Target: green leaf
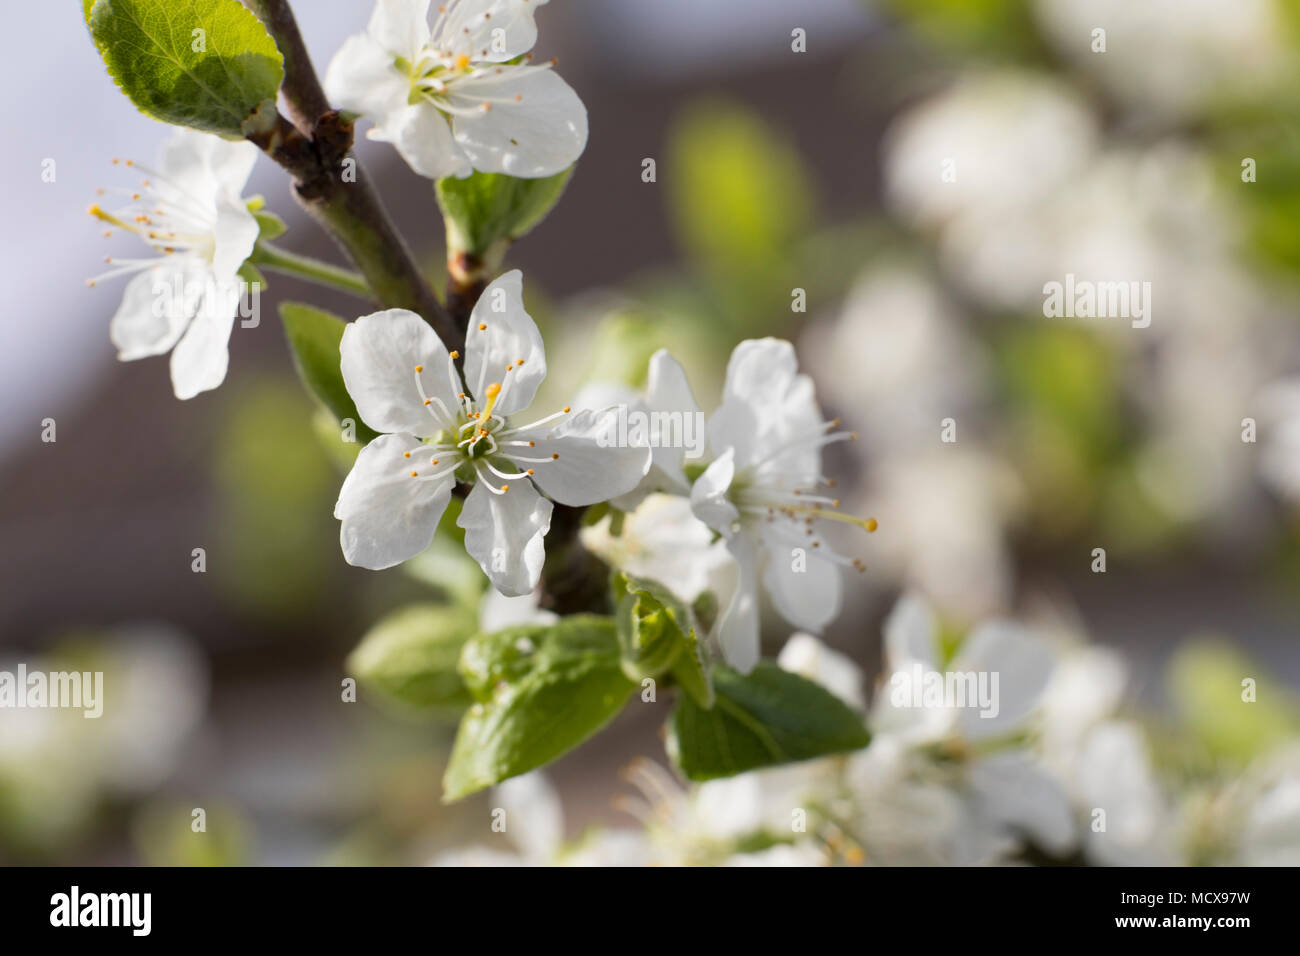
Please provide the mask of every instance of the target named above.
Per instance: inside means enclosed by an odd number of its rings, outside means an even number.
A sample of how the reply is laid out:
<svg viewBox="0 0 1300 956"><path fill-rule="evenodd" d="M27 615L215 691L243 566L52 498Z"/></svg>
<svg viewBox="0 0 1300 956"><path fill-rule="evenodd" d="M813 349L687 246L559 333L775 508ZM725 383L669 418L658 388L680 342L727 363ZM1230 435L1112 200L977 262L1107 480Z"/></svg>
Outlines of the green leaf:
<svg viewBox="0 0 1300 956"><path fill-rule="evenodd" d="M1205 638L1189 642L1178 649L1170 662L1167 680L1170 697L1179 716L1202 746L1217 760L1242 765L1287 742L1300 732L1300 704L1294 694L1270 672L1225 641ZM1251 696L1242 683L1248 679L1253 682Z"/></svg>
<svg viewBox="0 0 1300 956"><path fill-rule="evenodd" d="M624 673L637 683L646 677L655 678L670 671L686 693L690 694L698 705L706 709L713 707L713 690L697 638L697 628L692 612L657 582L617 572L612 580L616 610L616 625Z"/></svg>
<svg viewBox="0 0 1300 956"><path fill-rule="evenodd" d="M343 380L340 367L340 342L347 323L331 313L300 303L282 303L280 313L298 374L310 393L341 422L350 418L355 424L357 442L364 444L378 436L361 419Z"/></svg>
<svg viewBox="0 0 1300 956"><path fill-rule="evenodd" d="M813 219L813 200L807 185L811 180L791 139L768 126L762 115L745 106L727 101L698 101L676 120L671 134L669 191L676 226L691 257L710 269L741 281L757 281L761 287L783 279L792 243L806 234Z"/></svg>
<svg viewBox="0 0 1300 956"><path fill-rule="evenodd" d="M861 717L826 689L769 661L761 661L748 676L725 667L716 667L713 674L716 703L711 710L703 710L688 695L682 697L670 723L669 752L687 778L699 781L735 775L749 770L860 749L871 740Z"/></svg>
<svg viewBox="0 0 1300 956"><path fill-rule="evenodd" d="M242 124L264 101L274 101L283 77L283 59L270 35L254 14L236 0L97 0L87 13L91 34L115 82L142 112L159 120L232 138L242 138Z"/></svg>
<svg viewBox="0 0 1300 956"><path fill-rule="evenodd" d="M448 248L449 254L464 253L479 259L503 255L505 245L523 236L542 221L560 198L573 171L572 167L553 176L537 179L522 179L501 174L476 172L464 179L449 177L437 181L435 191L446 222Z"/></svg>
<svg viewBox="0 0 1300 956"><path fill-rule="evenodd" d="M399 703L418 710L463 710L473 702L458 671L458 662L463 646L477 629L477 617L466 608L435 604L418 604L409 606L384 617L368 632L347 660L347 669L364 683Z"/></svg>
<svg viewBox="0 0 1300 956"><path fill-rule="evenodd" d="M620 711L636 687L622 672L614 623L607 617L577 614L552 625L524 625L469 639L461 653L460 672L476 702L462 720L444 780L444 802L451 802L542 765L562 755L600 730Z"/></svg>
<svg viewBox="0 0 1300 956"><path fill-rule="evenodd" d="M251 287L255 282L259 287L259 291L264 291L270 286L263 273L251 262L245 261L240 267L237 273L240 278Z"/></svg>
<svg viewBox="0 0 1300 956"><path fill-rule="evenodd" d="M282 218L272 212L264 210L254 211L254 217L259 227L259 241L271 241L283 235L287 230L287 225Z"/></svg>

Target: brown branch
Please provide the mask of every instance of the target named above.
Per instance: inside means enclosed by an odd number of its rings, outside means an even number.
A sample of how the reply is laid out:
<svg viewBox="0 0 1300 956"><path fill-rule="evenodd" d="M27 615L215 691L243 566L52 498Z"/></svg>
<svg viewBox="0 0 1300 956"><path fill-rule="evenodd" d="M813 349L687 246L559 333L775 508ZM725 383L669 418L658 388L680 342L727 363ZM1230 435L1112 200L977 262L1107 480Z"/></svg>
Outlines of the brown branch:
<svg viewBox="0 0 1300 956"><path fill-rule="evenodd" d="M330 109L287 0L246 0L247 4L268 29L285 59L285 77L281 92L292 123L279 114L248 125L250 139L294 177L296 197L307 212L332 234L357 266L381 303L389 308L407 308L424 317L450 349L463 349L464 325L453 322L420 271L408 247L397 232L363 168L351 153L353 127L339 112Z"/></svg>

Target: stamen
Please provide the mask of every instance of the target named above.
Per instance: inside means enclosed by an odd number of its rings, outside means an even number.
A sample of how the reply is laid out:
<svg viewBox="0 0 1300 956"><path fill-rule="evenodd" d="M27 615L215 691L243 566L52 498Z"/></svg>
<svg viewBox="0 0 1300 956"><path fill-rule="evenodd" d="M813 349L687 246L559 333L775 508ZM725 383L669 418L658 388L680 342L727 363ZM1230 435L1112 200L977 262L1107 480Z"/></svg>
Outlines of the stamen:
<svg viewBox="0 0 1300 956"><path fill-rule="evenodd" d="M486 487L489 491L498 496L503 495L508 491L509 485L503 485L499 490L489 482L484 475L482 469L476 465L475 470L481 484Z"/></svg>
<svg viewBox="0 0 1300 956"><path fill-rule="evenodd" d="M523 479L527 477L532 473L531 469L526 472L519 472L512 474L504 472L498 469L488 461L485 466L495 475L500 478L507 480Z"/></svg>
<svg viewBox="0 0 1300 956"><path fill-rule="evenodd" d="M420 375L423 370L423 365L416 365L414 378L418 393L425 407L429 409L430 413L438 424L444 427L454 427L456 417L452 415L443 402L435 396L430 398L425 392ZM441 414L441 421L434 411L434 405Z"/></svg>

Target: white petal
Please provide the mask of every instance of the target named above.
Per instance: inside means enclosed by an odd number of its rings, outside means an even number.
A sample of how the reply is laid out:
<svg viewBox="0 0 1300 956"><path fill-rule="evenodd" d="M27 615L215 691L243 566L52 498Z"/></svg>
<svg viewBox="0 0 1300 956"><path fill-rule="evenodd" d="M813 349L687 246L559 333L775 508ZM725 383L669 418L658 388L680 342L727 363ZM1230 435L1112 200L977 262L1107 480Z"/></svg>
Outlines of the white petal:
<svg viewBox="0 0 1300 956"><path fill-rule="evenodd" d="M693 515L688 500L678 495L651 494L632 511L626 514L620 534L616 537L610 533L611 518L607 518L579 531L583 545L611 566L660 582L685 603L692 603L710 585L713 572L733 564L721 542L715 542L713 532Z"/></svg>
<svg viewBox="0 0 1300 956"><path fill-rule="evenodd" d="M443 481L426 481L410 477L412 468L404 453L419 453L426 447L412 434L381 435L363 448L342 487L335 508L335 517L341 520L340 540L344 556L350 564L375 570L391 567L419 554L429 546L448 502L454 482L450 475Z"/></svg>
<svg viewBox="0 0 1300 956"><path fill-rule="evenodd" d="M411 81L396 68L393 55L368 34L350 36L331 61L324 80L324 89L330 101L337 108L366 115L377 122L407 105Z"/></svg>
<svg viewBox="0 0 1300 956"><path fill-rule="evenodd" d="M982 708L968 707L961 710L962 733L969 739L985 739L1016 731L1039 703L1058 660L1057 652L1047 641L1022 626L1007 621L992 621L978 627L964 642L948 668L952 671L998 674L997 715L984 716Z"/></svg>
<svg viewBox="0 0 1300 956"><path fill-rule="evenodd" d="M735 474L734 451L729 447L697 478L691 490L691 507L696 516L714 530L728 536L732 534L733 527L739 519L739 512L729 499L728 494Z"/></svg>
<svg viewBox="0 0 1300 956"><path fill-rule="evenodd" d="M1064 855L1076 842L1075 820L1067 798L1062 788L1022 752L996 753L974 762L969 771L978 816L1001 824L1018 834L1026 835L1040 848L1056 855Z"/></svg>
<svg viewBox="0 0 1300 956"><path fill-rule="evenodd" d="M217 299L206 299L171 353L170 370L174 392L177 398L184 400L217 387L225 380L228 364L228 343L234 322L234 310L230 307L231 301L218 294Z"/></svg>
<svg viewBox="0 0 1300 956"><path fill-rule="evenodd" d="M235 281L237 272L252 252L260 231L256 220L243 201L233 194L223 192L217 201L217 219L213 230L215 243L212 261L212 269L217 283L224 285Z"/></svg>
<svg viewBox="0 0 1300 956"><path fill-rule="evenodd" d="M796 438L817 436L823 421L815 403L812 381L798 372L794 348L789 342L773 338L745 341L736 346L728 363L722 404L709 422L709 435L715 451L728 447L735 447L738 469L767 458ZM794 484L814 484L820 473L820 455L815 446L809 443L779 455L769 468L779 472Z"/></svg>
<svg viewBox="0 0 1300 956"><path fill-rule="evenodd" d="M549 527L553 505L535 490L528 480L509 481L505 494L494 494L480 481L475 484L466 501L457 523L465 532L466 549L500 592L508 596L529 594L537 585L544 561L544 537Z"/></svg>
<svg viewBox="0 0 1300 956"><path fill-rule="evenodd" d="M170 184L190 194L192 198L207 201L214 197L217 189L224 189L236 195L240 194L245 186L259 152L257 147L246 141L229 141L219 136L179 127L164 145L161 152L160 166Z"/></svg>
<svg viewBox="0 0 1300 956"><path fill-rule="evenodd" d="M682 366L663 348L653 354L649 362L646 403L651 411L671 416L668 421L681 421L681 433L677 435L664 434L662 427L652 438L653 467L662 477L659 490L670 488L684 494L689 486L683 471L683 463L689 451L691 458L698 458L703 452L706 438L699 409ZM695 445L694 449L686 447L688 437Z"/></svg>
<svg viewBox="0 0 1300 956"><path fill-rule="evenodd" d="M378 0L369 22L367 32L378 44L391 53L414 61L430 37L428 15L430 0Z"/></svg>
<svg viewBox="0 0 1300 956"><path fill-rule="evenodd" d="M441 51L455 55L469 55L472 59L492 62L504 62L528 52L536 44L537 32L533 12L549 0L459 0L451 4L435 26L434 45Z"/></svg>
<svg viewBox="0 0 1300 956"><path fill-rule="evenodd" d="M409 166L418 174L434 179L452 176L465 177L473 170L469 161L454 141L446 118L431 102L423 101L414 105L404 105L383 115L367 135L373 140L392 143Z"/></svg>
<svg viewBox="0 0 1300 956"><path fill-rule="evenodd" d="M511 839L529 862L541 865L553 863L564 842L564 823L561 803L558 795L542 772L534 771L507 780L492 790L497 805L504 809L507 822L506 828Z"/></svg>
<svg viewBox="0 0 1300 956"><path fill-rule="evenodd" d="M210 210L222 185L214 172L212 157L216 144L223 141L215 135L178 127L163 145L160 157L160 167L166 178L166 182L153 182L154 187L167 195L183 194L204 210Z"/></svg>
<svg viewBox="0 0 1300 956"><path fill-rule="evenodd" d="M821 685L855 709L864 710L866 706L862 688L863 676L861 669L847 656L831 648L822 641L812 635L797 633L789 638L777 658L778 665L788 671L799 674Z"/></svg>
<svg viewBox="0 0 1300 956"><path fill-rule="evenodd" d="M728 665L743 673L749 673L758 662L761 652L757 572L757 545L748 534L743 532L728 539L727 546L738 566L738 582L730 602L720 615L714 629L715 637Z"/></svg>
<svg viewBox="0 0 1300 956"><path fill-rule="evenodd" d="M546 374L547 368L543 341L535 323L524 307L522 296L522 272L513 270L500 276L485 288L472 312L466 337L465 379L481 408L486 399L485 389L493 383L501 384L502 388L493 413L507 416L529 406Z"/></svg>
<svg viewBox="0 0 1300 956"><path fill-rule="evenodd" d="M597 412L583 410L573 413L550 431L521 432L515 440L535 440L535 447L519 448L520 457L544 459L537 463L519 462L521 468L534 468L533 482L549 497L563 505L586 506L622 495L638 485L649 467L651 451L645 446L618 445L618 409L610 408Z"/></svg>
<svg viewBox="0 0 1300 956"><path fill-rule="evenodd" d="M260 152L258 148L248 141L229 141L213 135L209 161L212 173L223 190L233 197L241 196Z"/></svg>
<svg viewBox="0 0 1300 956"><path fill-rule="evenodd" d="M886 668L892 673L903 670L915 661L931 669L938 661L937 646L938 628L933 609L923 598L909 591L900 597L886 619L883 627Z"/></svg>
<svg viewBox="0 0 1300 956"><path fill-rule="evenodd" d="M485 633L490 633L516 625L533 624L551 624L558 620L558 616L553 612L539 608L538 603L539 594L535 591L526 595L514 596L506 596L491 588L483 595L479 605L479 629Z"/></svg>
<svg viewBox="0 0 1300 956"><path fill-rule="evenodd" d="M362 418L371 428L381 432L405 432L429 438L441 429L457 427L448 415L455 415L461 389L458 375L451 369L448 352L436 333L416 314L407 310L392 309L361 317L345 329L340 345L342 376ZM425 392L421 397L417 374ZM424 398L437 399L426 406Z"/></svg>
<svg viewBox="0 0 1300 956"><path fill-rule="evenodd" d="M470 76L450 86L446 100L457 112L452 121L453 135L476 169L529 179L555 175L575 163L585 149L588 133L587 110L578 96L553 70L545 67L514 66L500 68L504 72Z"/></svg>
<svg viewBox="0 0 1300 956"><path fill-rule="evenodd" d="M165 353L174 346L187 327L196 309L196 303L188 301L184 291L193 277L201 278L205 271L190 259L166 258L158 266L135 275L126 285L121 303L110 322L110 339L118 351L118 359L128 361Z"/></svg>
<svg viewBox="0 0 1300 956"><path fill-rule="evenodd" d="M793 544L787 539L776 541L765 538L766 551L763 572L763 583L776 608L789 623L799 628L818 633L840 612L842 573L838 565L826 559L805 543ZM792 550L800 546L804 553L797 559ZM796 565L802 567L802 571L795 570Z"/></svg>

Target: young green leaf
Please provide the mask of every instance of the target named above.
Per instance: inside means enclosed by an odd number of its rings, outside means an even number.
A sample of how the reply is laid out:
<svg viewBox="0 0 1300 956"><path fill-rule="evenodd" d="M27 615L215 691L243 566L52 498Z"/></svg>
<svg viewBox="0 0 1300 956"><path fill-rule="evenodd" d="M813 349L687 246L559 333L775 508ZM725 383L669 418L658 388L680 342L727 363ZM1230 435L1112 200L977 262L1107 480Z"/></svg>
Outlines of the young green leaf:
<svg viewBox="0 0 1300 956"><path fill-rule="evenodd" d="M524 625L469 639L461 653L460 672L475 702L462 720L444 780L444 802L451 802L542 765L562 755L600 730L620 711L636 687L621 670L615 626L610 618L577 614L552 625Z"/></svg>
<svg viewBox="0 0 1300 956"><path fill-rule="evenodd" d="M258 210L253 213L259 228L259 241L269 242L283 235L287 230L287 225L281 217L267 210Z"/></svg>
<svg viewBox="0 0 1300 956"><path fill-rule="evenodd" d="M458 661L464 644L477 629L476 616L466 608L435 604L416 604L399 610L381 619L366 635L347 660L347 671L386 696L414 709L430 711L462 711L473 702L458 671Z"/></svg>
<svg viewBox="0 0 1300 956"><path fill-rule="evenodd" d="M713 692L705 662L696 636L697 626L692 613L665 588L657 582L617 572L613 577L611 585L616 606L616 623L624 672L634 681L671 672L686 693L690 694L698 705L706 709L713 707Z"/></svg>
<svg viewBox="0 0 1300 956"><path fill-rule="evenodd" d="M272 38L254 14L236 0L97 0L87 13L91 34L114 81L142 112L159 120L233 138L242 138L241 124L265 101L274 101L283 77L283 59Z"/></svg>
<svg viewBox="0 0 1300 956"><path fill-rule="evenodd" d="M449 177L436 182L436 195L446 223L448 247L450 253L464 253L481 260L504 252L504 246L524 235L541 222L560 198L573 171L572 167L553 176L537 179L522 179L500 174L476 172L464 179Z"/></svg>
<svg viewBox="0 0 1300 956"><path fill-rule="evenodd" d="M748 676L722 666L714 669L715 706L706 711L684 694L671 720L668 750L686 777L699 781L738 774L753 769L855 750L866 746L871 739L861 717L826 689L769 661L761 661Z"/></svg>
<svg viewBox="0 0 1300 956"><path fill-rule="evenodd" d="M280 306L280 313L298 374L310 393L326 407L340 422L349 419L355 423L355 438L363 445L378 435L361 420L343 380L340 367L340 342L347 323L328 312L300 303L285 303Z"/></svg>

